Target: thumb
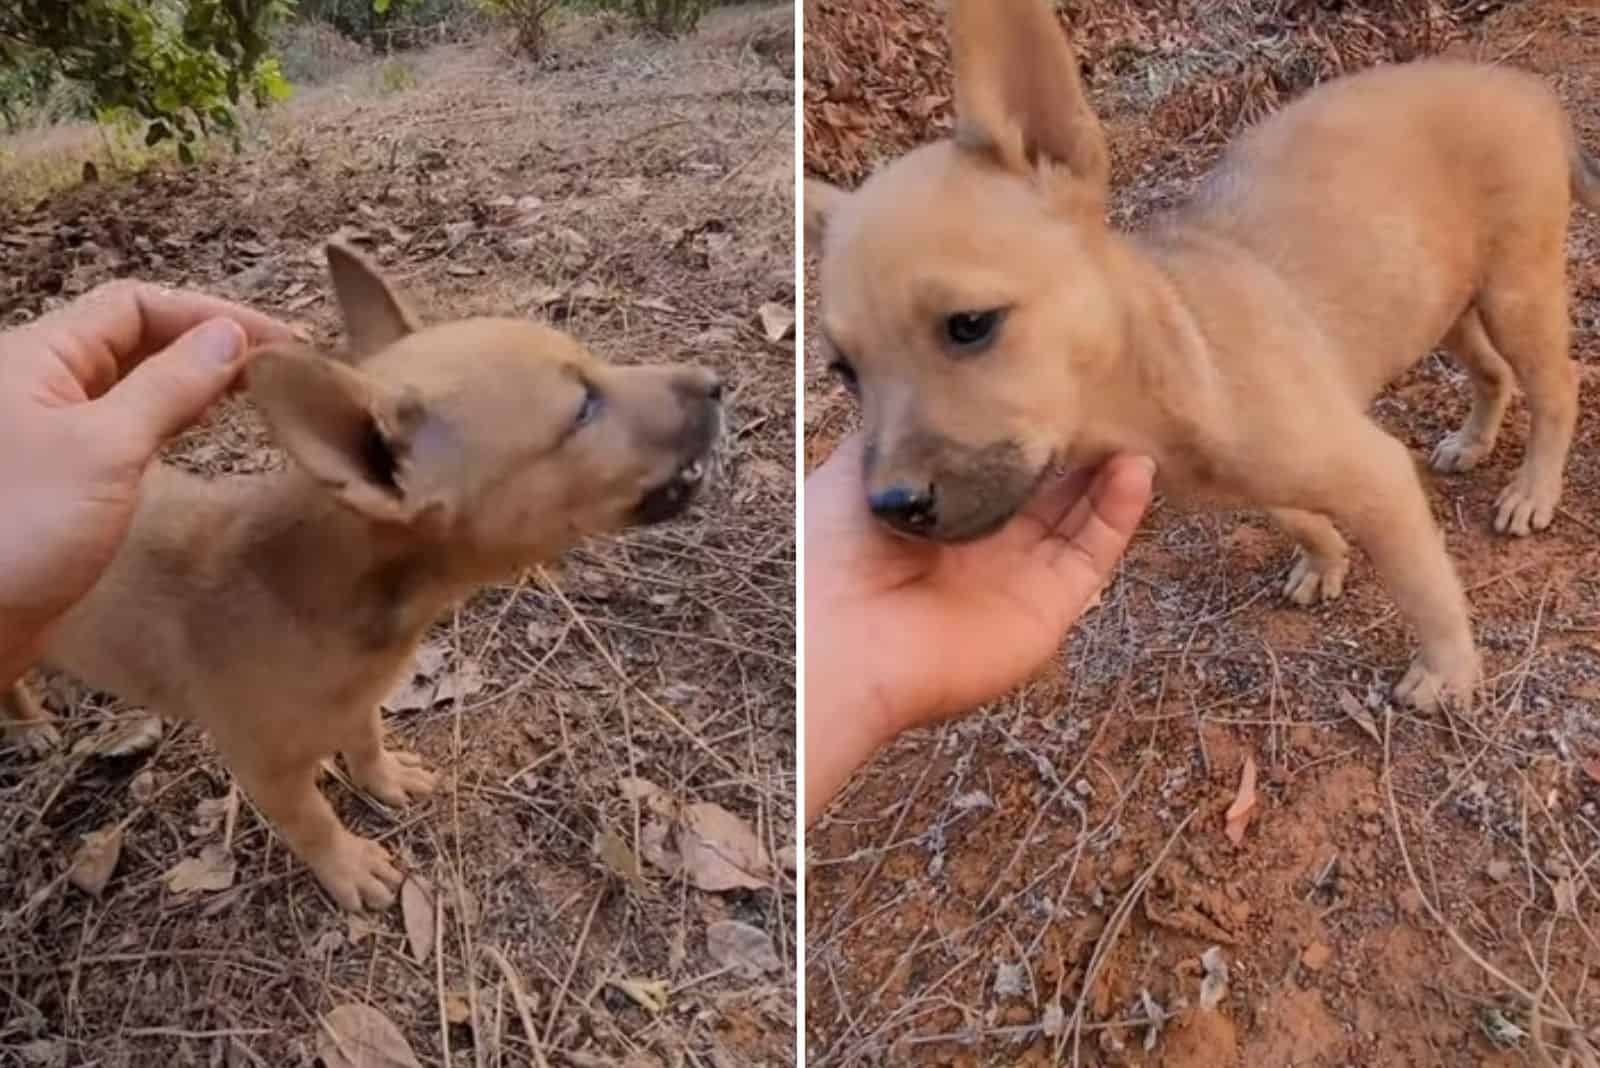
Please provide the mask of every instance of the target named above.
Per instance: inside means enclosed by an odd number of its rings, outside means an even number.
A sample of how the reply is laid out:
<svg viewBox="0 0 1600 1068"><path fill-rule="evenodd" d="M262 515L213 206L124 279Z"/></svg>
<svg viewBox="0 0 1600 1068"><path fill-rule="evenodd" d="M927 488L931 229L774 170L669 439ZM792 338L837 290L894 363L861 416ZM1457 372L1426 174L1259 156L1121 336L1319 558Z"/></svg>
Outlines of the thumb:
<svg viewBox="0 0 1600 1068"><path fill-rule="evenodd" d="M1145 512L1151 498L1155 463L1146 457L1117 456L1102 467L1081 500L1045 538L1041 547L1051 555L1050 564L1057 577L1064 581L1089 584L1082 592L1086 599L1113 571Z"/></svg>
<svg viewBox="0 0 1600 1068"><path fill-rule="evenodd" d="M208 407L224 394L239 371L246 348L245 334L237 323L219 317L191 329L162 351L144 360L96 402L123 430L153 454L168 439L198 420Z"/></svg>

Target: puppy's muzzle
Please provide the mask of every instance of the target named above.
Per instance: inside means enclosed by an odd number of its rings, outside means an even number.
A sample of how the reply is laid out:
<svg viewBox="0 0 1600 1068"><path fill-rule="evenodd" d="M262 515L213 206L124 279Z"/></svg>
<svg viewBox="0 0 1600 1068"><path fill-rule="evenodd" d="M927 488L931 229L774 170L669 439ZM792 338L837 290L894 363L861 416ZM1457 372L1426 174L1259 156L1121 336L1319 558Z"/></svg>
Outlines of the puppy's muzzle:
<svg viewBox="0 0 1600 1068"><path fill-rule="evenodd" d="M723 385L719 378L707 371L695 369L687 372L673 384L673 390L685 408L683 428L676 443L681 459L673 473L643 494L635 512L635 521L644 524L661 522L675 517L685 510L705 483L710 463L710 454L721 430Z"/></svg>

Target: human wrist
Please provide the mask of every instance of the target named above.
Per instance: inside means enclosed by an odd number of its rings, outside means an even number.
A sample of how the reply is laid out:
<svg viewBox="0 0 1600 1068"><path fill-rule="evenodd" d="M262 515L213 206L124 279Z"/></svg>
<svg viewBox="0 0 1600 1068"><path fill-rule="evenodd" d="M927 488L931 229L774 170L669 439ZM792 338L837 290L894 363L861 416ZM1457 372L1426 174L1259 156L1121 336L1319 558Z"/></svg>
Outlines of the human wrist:
<svg viewBox="0 0 1600 1068"><path fill-rule="evenodd" d="M851 647L836 634L808 635L805 652L804 683L805 822L812 823L847 780L898 733L886 695L855 668L861 665L860 649Z"/></svg>

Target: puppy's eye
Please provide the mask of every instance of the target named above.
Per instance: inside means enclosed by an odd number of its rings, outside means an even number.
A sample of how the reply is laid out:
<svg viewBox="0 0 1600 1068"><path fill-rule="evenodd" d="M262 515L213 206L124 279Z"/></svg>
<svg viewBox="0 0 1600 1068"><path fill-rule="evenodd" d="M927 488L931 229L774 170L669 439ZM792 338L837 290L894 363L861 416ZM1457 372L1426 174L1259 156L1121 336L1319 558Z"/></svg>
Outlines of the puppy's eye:
<svg viewBox="0 0 1600 1068"><path fill-rule="evenodd" d="M833 359L828 365L828 370L837 377L843 386L853 395L859 395L859 381L855 370L849 361L842 357Z"/></svg>
<svg viewBox="0 0 1600 1068"><path fill-rule="evenodd" d="M992 341L997 332L1002 319L1002 312L999 308L975 312L958 312L947 317L944 324L945 337L953 347L970 351L983 349Z"/></svg>
<svg viewBox="0 0 1600 1068"><path fill-rule="evenodd" d="M580 428L589 424L597 418L603 407L603 398L591 383L585 382L583 400L573 422L574 428Z"/></svg>

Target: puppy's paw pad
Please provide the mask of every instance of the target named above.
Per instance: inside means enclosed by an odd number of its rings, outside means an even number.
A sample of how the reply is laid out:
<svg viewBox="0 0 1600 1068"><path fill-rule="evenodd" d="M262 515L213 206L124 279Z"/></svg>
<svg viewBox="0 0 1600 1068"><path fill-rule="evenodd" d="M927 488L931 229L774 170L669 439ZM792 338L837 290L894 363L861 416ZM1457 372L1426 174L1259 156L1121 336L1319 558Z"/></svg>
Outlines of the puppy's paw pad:
<svg viewBox="0 0 1600 1068"><path fill-rule="evenodd" d="M309 862L319 881L340 906L349 911L361 911L365 908L381 911L390 908L403 877L393 864L389 852L377 842L346 833L341 839L329 848L323 856Z"/></svg>
<svg viewBox="0 0 1600 1068"><path fill-rule="evenodd" d="M1330 559L1312 556L1303 551L1299 551L1284 588L1284 596L1297 605L1310 606L1320 602L1337 600L1341 596L1349 565L1348 557Z"/></svg>
<svg viewBox="0 0 1600 1068"><path fill-rule="evenodd" d="M1484 460L1492 451L1494 443L1467 434L1461 429L1444 436L1434 450L1430 462L1433 469L1442 473L1466 472L1472 469Z"/></svg>
<svg viewBox="0 0 1600 1068"><path fill-rule="evenodd" d="M351 766L352 778L358 786L386 804L397 806L405 805L415 798L431 794L436 787L437 776L428 770L418 755L398 750L383 750L378 758L366 767Z"/></svg>
<svg viewBox="0 0 1600 1068"><path fill-rule="evenodd" d="M1501 492L1496 501L1496 514L1494 528L1497 532L1514 536L1526 536L1532 532L1547 528L1553 520L1561 489L1559 482L1554 485L1542 484L1524 472L1519 472L1515 479Z"/></svg>

